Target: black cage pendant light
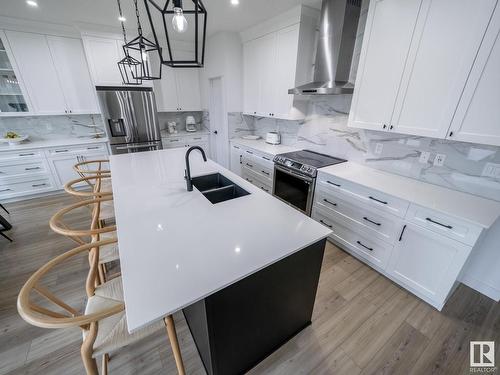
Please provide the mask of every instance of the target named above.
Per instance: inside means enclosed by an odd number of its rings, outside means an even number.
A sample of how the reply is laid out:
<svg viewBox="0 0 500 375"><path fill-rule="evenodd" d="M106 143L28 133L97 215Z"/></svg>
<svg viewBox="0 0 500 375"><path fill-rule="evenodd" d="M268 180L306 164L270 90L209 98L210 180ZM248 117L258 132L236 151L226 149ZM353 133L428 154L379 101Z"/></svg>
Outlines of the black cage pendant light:
<svg viewBox="0 0 500 375"><path fill-rule="evenodd" d="M176 68L201 68L204 64L207 18L207 11L201 0L186 0L190 7L183 7L183 0L167 0L163 6L160 6L156 0L144 0L144 2L155 41L159 46L158 31L153 21L152 12L158 12L161 14L163 29L166 38L167 50L160 51L160 59L162 64ZM169 29L170 25L174 33L183 33L189 28L193 27L186 19L186 14L191 21L194 17L194 48L193 59L177 58L175 53L172 48L171 39L175 40L175 36L169 35Z"/></svg>
<svg viewBox="0 0 500 375"><path fill-rule="evenodd" d="M160 60L155 64L156 59L150 59L151 55L157 54L161 56L161 49L158 44L154 43L144 36L143 35L142 27L140 22L140 18L137 0L134 0L138 29L138 36L131 41L125 44L123 48L129 50L137 51L139 56L140 64L139 74L133 77L142 80L157 80L161 78L162 65ZM152 72L158 73L156 75Z"/></svg>
<svg viewBox="0 0 500 375"><path fill-rule="evenodd" d="M134 58L130 56L127 49L123 48L125 57L117 63L122 79L123 83L127 85L141 85L143 81L139 78L140 72L140 68L141 62ZM127 44L126 31L124 26L123 17L120 0L117 0L122 29L124 42L124 45Z"/></svg>

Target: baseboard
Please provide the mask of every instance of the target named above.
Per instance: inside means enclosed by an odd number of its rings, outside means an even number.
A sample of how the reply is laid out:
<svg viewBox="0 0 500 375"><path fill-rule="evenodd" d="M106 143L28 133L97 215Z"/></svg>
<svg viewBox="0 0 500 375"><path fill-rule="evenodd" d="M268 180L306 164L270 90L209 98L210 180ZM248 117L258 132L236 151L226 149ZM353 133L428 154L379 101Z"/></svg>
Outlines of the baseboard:
<svg viewBox="0 0 500 375"><path fill-rule="evenodd" d="M460 277L460 282L466 285L484 295L498 302L500 301L500 290L489 285L466 274L465 274Z"/></svg>

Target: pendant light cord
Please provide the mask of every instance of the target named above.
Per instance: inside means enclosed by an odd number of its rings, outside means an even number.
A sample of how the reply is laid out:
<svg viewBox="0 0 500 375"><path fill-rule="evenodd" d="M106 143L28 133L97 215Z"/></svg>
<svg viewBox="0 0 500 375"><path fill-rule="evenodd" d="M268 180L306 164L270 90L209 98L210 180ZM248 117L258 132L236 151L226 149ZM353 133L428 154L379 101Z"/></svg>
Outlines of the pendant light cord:
<svg viewBox="0 0 500 375"><path fill-rule="evenodd" d="M136 14L137 19L138 31L139 36L142 36L142 27L141 27L139 11L138 4L137 0L133 0L134 2Z"/></svg>
<svg viewBox="0 0 500 375"><path fill-rule="evenodd" d="M124 26L123 15L122 11L121 4L120 0L117 0L118 7L119 11L120 21L121 23L123 36L124 44L127 44L126 31Z"/></svg>

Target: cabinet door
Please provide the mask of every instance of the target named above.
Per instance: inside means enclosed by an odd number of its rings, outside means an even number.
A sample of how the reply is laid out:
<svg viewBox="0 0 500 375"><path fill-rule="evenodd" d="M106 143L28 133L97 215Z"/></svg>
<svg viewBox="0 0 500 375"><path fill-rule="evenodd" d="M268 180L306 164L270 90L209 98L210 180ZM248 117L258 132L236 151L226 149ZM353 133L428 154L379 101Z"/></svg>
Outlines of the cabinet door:
<svg viewBox="0 0 500 375"><path fill-rule="evenodd" d="M275 88L276 78L274 74L277 68L276 65L276 47L277 33L272 33L256 39L256 51L258 58L259 83L258 102L258 107L257 114L265 116L269 116L273 113L275 100Z"/></svg>
<svg viewBox="0 0 500 375"><path fill-rule="evenodd" d="M286 119L289 118L291 110L293 106L294 96L289 94L288 91L290 88L295 87L295 81L297 65L299 34L299 29L300 25L297 24L281 30L276 34L276 61L274 68L273 80L275 93L274 94L274 107L272 111L274 117Z"/></svg>
<svg viewBox="0 0 500 375"><path fill-rule="evenodd" d="M35 114L58 114L65 113L67 109L65 100L49 48L46 36L38 34L10 31L6 31L7 36L22 77L28 90Z"/></svg>
<svg viewBox="0 0 500 375"><path fill-rule="evenodd" d="M175 71L177 83L177 93L180 111L200 111L201 109L200 87L199 74L199 69L189 68L177 68Z"/></svg>
<svg viewBox="0 0 500 375"><path fill-rule="evenodd" d="M14 60L6 37L4 32L0 30L0 115L22 113L27 113L32 110L28 95L26 95L26 91L20 75Z"/></svg>
<svg viewBox="0 0 500 375"><path fill-rule="evenodd" d="M349 126L360 128L379 130L387 129L390 122L414 31L422 0L372 0L370 4L360 59L359 69L357 74L353 99L349 120Z"/></svg>
<svg viewBox="0 0 500 375"><path fill-rule="evenodd" d="M71 113L99 113L99 109L96 98L95 89L92 84L81 40L63 37L47 36L50 49L63 91L68 109Z"/></svg>
<svg viewBox="0 0 500 375"><path fill-rule="evenodd" d="M55 183L57 188L62 188L66 183L70 181L81 177L73 170L73 166L78 163L76 154L71 156L61 157L49 159L54 171ZM90 154L84 156L89 160L101 160L108 159L108 155L104 154ZM85 186L85 183L81 183L74 186Z"/></svg>
<svg viewBox="0 0 500 375"><path fill-rule="evenodd" d="M254 39L245 43L243 47L244 65L244 95L243 112L249 114L256 114L258 110L259 80L259 76L260 72L258 64L257 43Z"/></svg>
<svg viewBox="0 0 500 375"><path fill-rule="evenodd" d="M391 123L395 132L438 138L444 138L451 123L454 113L480 45L497 0L424 0L416 28L394 113Z"/></svg>
<svg viewBox="0 0 500 375"><path fill-rule="evenodd" d="M455 140L500 146L500 21L500 8L497 9L491 21L460 101L447 138Z"/></svg>
<svg viewBox="0 0 500 375"><path fill-rule="evenodd" d="M123 51L120 50L118 41L116 39L85 36L83 39L86 53L90 67L90 71L95 85L105 85L118 86L122 85L122 80L117 63L123 56Z"/></svg>
<svg viewBox="0 0 500 375"><path fill-rule="evenodd" d="M177 93L177 85L175 73L175 69L170 67L164 66L162 70L162 76L161 80L156 80L153 82L158 112L173 112L179 110L179 105ZM153 58L158 58L154 56Z"/></svg>
<svg viewBox="0 0 500 375"><path fill-rule="evenodd" d="M422 296L433 301L435 306L440 306L445 300L452 288L471 250L471 247L413 224L405 223L406 225L400 241L396 243L388 263L387 271L392 277Z"/></svg>
<svg viewBox="0 0 500 375"><path fill-rule="evenodd" d="M240 176L241 176L242 171L241 170L241 162L242 152L240 147L236 145L232 145L231 148L230 163L230 167L231 171Z"/></svg>

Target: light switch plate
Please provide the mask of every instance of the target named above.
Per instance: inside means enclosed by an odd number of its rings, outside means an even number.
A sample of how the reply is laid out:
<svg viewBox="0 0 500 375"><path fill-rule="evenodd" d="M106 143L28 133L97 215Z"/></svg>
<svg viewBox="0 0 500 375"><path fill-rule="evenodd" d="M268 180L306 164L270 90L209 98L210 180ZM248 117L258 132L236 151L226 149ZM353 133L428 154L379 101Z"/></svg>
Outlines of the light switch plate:
<svg viewBox="0 0 500 375"><path fill-rule="evenodd" d="M434 166L440 167L443 166L446 158L446 155L444 154L436 154L436 156L434 160Z"/></svg>
<svg viewBox="0 0 500 375"><path fill-rule="evenodd" d="M383 149L383 143L376 143L375 149L374 152L375 154L380 155L382 153Z"/></svg>
<svg viewBox="0 0 500 375"><path fill-rule="evenodd" d="M486 164L482 172L482 176L487 177L498 178L496 179L500 178L500 164L492 163L486 163Z"/></svg>
<svg viewBox="0 0 500 375"><path fill-rule="evenodd" d="M426 151L422 151L419 158L419 163L426 164L428 161L430 157L430 152Z"/></svg>

